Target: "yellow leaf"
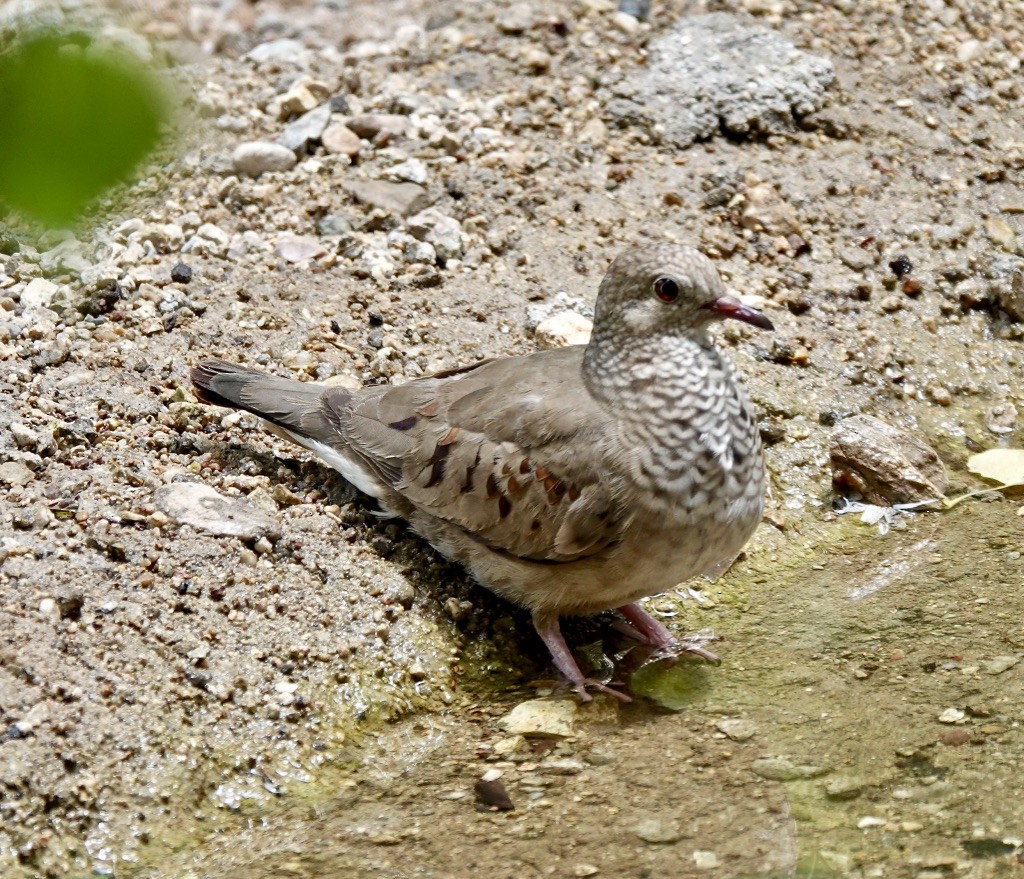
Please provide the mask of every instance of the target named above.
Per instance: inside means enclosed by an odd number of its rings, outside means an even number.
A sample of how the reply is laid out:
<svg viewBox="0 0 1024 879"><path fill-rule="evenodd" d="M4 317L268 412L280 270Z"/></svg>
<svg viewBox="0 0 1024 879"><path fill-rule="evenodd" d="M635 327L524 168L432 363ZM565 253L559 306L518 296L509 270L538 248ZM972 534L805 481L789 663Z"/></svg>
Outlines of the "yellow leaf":
<svg viewBox="0 0 1024 879"><path fill-rule="evenodd" d="M972 456L967 461L968 470L986 479L999 483L1004 487L1020 485L1024 484L1024 449L991 449Z"/></svg>

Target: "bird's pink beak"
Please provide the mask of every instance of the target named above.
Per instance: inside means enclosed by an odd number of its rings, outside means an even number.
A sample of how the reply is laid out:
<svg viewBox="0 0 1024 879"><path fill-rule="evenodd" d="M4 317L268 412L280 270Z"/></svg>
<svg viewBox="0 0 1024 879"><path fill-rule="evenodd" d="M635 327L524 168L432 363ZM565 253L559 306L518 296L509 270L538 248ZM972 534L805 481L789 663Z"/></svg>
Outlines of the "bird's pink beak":
<svg viewBox="0 0 1024 879"><path fill-rule="evenodd" d="M774 325L764 314L744 304L737 298L727 295L723 295L706 303L700 307L714 312L724 318L735 319L765 330L774 330Z"/></svg>

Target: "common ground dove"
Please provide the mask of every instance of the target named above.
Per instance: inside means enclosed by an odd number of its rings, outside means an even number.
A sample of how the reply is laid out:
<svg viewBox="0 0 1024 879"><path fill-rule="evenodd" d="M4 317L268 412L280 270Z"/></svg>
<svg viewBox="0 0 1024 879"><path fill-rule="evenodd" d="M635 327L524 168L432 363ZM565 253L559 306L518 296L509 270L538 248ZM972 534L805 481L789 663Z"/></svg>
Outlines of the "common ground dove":
<svg viewBox="0 0 1024 879"><path fill-rule="evenodd" d="M442 554L463 564L482 585L531 611L534 624L558 668L586 701L587 686L608 689L583 677L560 632L559 616L619 609L637 636L660 649L685 650L716 660L695 643L680 642L636 603L736 556L761 518L765 476L759 433L751 407L732 366L707 335L710 324L727 317L772 330L768 318L727 294L711 261L693 249L672 243L628 250L613 261L596 295L594 330L589 344L480 362L399 385L352 390L270 376L249 368L211 359L192 369L192 380L203 402L251 411L325 461L392 515L404 518Z"/></svg>

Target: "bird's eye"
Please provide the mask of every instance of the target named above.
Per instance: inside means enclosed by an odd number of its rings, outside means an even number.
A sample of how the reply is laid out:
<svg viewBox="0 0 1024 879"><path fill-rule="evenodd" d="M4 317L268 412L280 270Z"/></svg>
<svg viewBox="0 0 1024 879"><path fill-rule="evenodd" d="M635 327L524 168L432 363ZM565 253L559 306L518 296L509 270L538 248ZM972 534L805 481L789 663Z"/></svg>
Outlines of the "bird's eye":
<svg viewBox="0 0 1024 879"><path fill-rule="evenodd" d="M661 301L668 303L675 301L679 295L679 288L677 283L672 278L666 277L660 277L654 283L654 289L656 294Z"/></svg>

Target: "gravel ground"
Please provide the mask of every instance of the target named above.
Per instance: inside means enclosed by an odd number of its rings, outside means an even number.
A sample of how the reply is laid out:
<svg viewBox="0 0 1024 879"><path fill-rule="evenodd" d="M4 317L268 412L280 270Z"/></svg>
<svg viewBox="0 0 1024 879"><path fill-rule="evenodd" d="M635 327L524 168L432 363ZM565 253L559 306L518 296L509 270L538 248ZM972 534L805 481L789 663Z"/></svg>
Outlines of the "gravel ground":
<svg viewBox="0 0 1024 879"><path fill-rule="evenodd" d="M758 774L751 761L777 757L714 726L737 706L775 728L822 710L790 698L791 717L752 707L756 683L742 656L789 669L791 642L781 635L807 617L827 632L834 610L810 600L831 565L835 584L870 576L870 564L850 570L844 551L870 538L830 514L829 432L844 415L866 412L917 434L941 452L954 492L970 483L963 464L972 451L1023 442L1017 416L1024 310L1021 84L1024 19L1004 3L752 1L656 4L649 23L618 15L605 0L540 3L173 3L104 12L111 40L142 32L185 96L180 139L84 231L34 240L13 226L0 237L0 756L0 865L10 875L68 876L71 871L147 872L165 853L232 831L279 800L312 800L344 765L350 785L373 784L374 736L384 723L407 717L384 741L398 803L415 804L417 790L469 789L451 780L479 757L477 725L504 713L530 679L551 673L524 617L481 591L297 449L263 433L254 419L197 405L186 381L189 366L208 354L343 384L396 381L585 334L589 304L606 265L620 249L650 237L693 241L715 259L730 288L757 301L778 326L772 337L729 326L722 335L760 410L772 485L767 519L741 563L705 593L712 609L668 598L654 605L681 625L711 623L731 638L724 668L708 673L723 689L686 717L643 712L606 724L598 718L556 758L579 761L608 734L633 772L601 771L601 757L559 778L584 778L608 804L633 797L626 837L608 836L602 858L536 847L535 873L585 876L704 872L791 872L800 861L793 820L810 821L815 875L985 875L1014 856L1024 828L1014 810L979 827L866 813L852 818L858 840L878 827L896 837L868 853L790 808L805 775ZM976 669L996 739L1020 720L1000 704L1021 685L1016 665L986 675L984 663L1018 656L1023 636L1012 612L1019 585L1020 521L1005 502L972 519L963 506L937 524L943 557L957 562L981 543L994 551L984 603L957 605L971 572L936 577L914 594L933 615L878 603L849 629L871 634L886 609L908 626L897 649L963 665L963 649L928 627L937 617L985 636ZM774 46L745 91L724 60L714 70L715 101L671 83L664 60L695 34L671 29L709 12L698 28ZM427 850L398 845L395 861L365 875L468 875L526 857L481 831L493 853L441 867L472 835L458 837L471 800L454 796L440 813L452 827ZM713 805L702 839L656 827L644 855L629 856L647 791L685 825L692 816L662 782L657 758L674 747L680 785ZM931 724L946 707L951 729L977 718L915 665L880 705L920 700ZM515 826L536 838L584 792L559 781L555 808ZM861 648L823 637L818 647L842 666ZM916 523L885 552L924 553ZM896 836L934 833L917 862ZM290 870L286 856L274 875L332 875L312 861ZM728 848L722 842L737 825L766 842ZM933 842L953 833L982 843L949 853ZM36 15L76 20L90 13L71 3ZM191 483L213 488L222 499L204 507ZM936 783L909 743L905 763ZM1005 752L988 768L1010 785ZM706 750L728 749L725 769ZM750 606L766 630L746 625ZM378 814L380 796L357 807ZM1 21L25 8L7 3Z"/></svg>

